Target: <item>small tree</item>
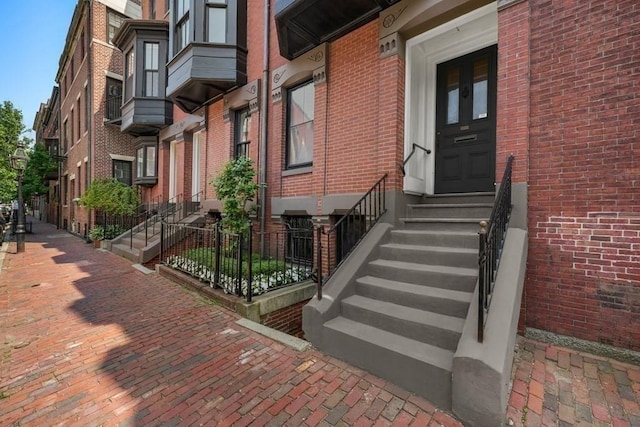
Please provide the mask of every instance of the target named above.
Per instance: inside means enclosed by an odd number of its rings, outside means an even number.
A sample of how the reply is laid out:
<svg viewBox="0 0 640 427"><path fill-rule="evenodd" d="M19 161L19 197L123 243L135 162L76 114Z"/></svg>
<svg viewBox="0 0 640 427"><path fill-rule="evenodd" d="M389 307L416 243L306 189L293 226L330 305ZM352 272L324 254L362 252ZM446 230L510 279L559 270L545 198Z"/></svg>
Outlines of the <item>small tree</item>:
<svg viewBox="0 0 640 427"><path fill-rule="evenodd" d="M253 201L260 185L255 182L256 171L253 167L253 161L245 156L230 161L225 164L222 171L212 182L216 190L217 197L222 201L223 208L225 216L221 222L234 233L243 233L247 231L248 227L249 212L245 211L247 202Z"/></svg>
<svg viewBox="0 0 640 427"><path fill-rule="evenodd" d="M79 200L79 204L87 208L99 210L109 214L134 214L139 203L139 199L135 190L131 187L124 184L113 178L95 179L90 185L87 190Z"/></svg>

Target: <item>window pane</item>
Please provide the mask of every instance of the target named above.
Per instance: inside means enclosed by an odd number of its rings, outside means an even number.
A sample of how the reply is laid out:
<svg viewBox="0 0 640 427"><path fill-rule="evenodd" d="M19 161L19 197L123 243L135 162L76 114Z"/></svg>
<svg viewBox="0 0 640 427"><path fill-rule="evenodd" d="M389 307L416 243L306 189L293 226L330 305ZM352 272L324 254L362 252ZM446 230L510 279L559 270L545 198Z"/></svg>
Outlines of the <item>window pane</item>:
<svg viewBox="0 0 640 427"><path fill-rule="evenodd" d="M138 148L136 154L136 177L139 178L143 176L144 166L144 149L142 148Z"/></svg>
<svg viewBox="0 0 640 427"><path fill-rule="evenodd" d="M159 45L158 43L145 43L145 70L158 70Z"/></svg>
<svg viewBox="0 0 640 427"><path fill-rule="evenodd" d="M459 68L453 68L447 71L447 94L448 92L447 101L447 124L451 124L458 123L459 119Z"/></svg>
<svg viewBox="0 0 640 427"><path fill-rule="evenodd" d="M207 10L207 41L213 43L226 43L226 8L214 7L209 7Z"/></svg>
<svg viewBox="0 0 640 427"><path fill-rule="evenodd" d="M144 96L149 97L157 97L159 92L158 77L158 71L146 71L145 74L145 91Z"/></svg>
<svg viewBox="0 0 640 427"><path fill-rule="evenodd" d="M315 90L313 83L309 83L289 91L288 102L288 148L287 166L293 166L311 163L313 159L313 130Z"/></svg>
<svg viewBox="0 0 640 427"><path fill-rule="evenodd" d="M126 185L131 185L131 170L132 166L131 162L125 161L113 160L113 170L114 176L117 180Z"/></svg>
<svg viewBox="0 0 640 427"><path fill-rule="evenodd" d="M313 84L308 84L304 86L291 91L290 100L291 98L290 113L290 125L295 125L314 120L314 97L315 93Z"/></svg>
<svg viewBox="0 0 640 427"><path fill-rule="evenodd" d="M146 149L147 158L146 159L146 172L145 176L150 177L155 177L156 151L156 146L147 146Z"/></svg>
<svg viewBox="0 0 640 427"><path fill-rule="evenodd" d="M475 61L473 68L473 119L479 119L486 118L488 110L487 103L488 105L487 96L488 72L488 58L483 58Z"/></svg>
<svg viewBox="0 0 640 427"><path fill-rule="evenodd" d="M288 159L288 165L297 165L311 163L313 159L313 122L311 121L290 128Z"/></svg>

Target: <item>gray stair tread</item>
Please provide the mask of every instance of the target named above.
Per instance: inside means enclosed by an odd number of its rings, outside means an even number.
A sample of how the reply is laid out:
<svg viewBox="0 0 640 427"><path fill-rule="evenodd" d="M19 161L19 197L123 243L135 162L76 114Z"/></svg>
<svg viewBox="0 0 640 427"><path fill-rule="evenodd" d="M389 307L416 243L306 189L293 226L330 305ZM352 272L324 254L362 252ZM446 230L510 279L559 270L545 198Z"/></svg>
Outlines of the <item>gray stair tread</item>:
<svg viewBox="0 0 640 427"><path fill-rule="evenodd" d="M354 295L342 300L343 304L348 304L362 308L370 311L399 319L404 321L422 324L458 333L461 333L463 328L465 319L427 311L383 301L373 299L358 295Z"/></svg>
<svg viewBox="0 0 640 427"><path fill-rule="evenodd" d="M458 193L446 193L430 195L425 195L423 199L436 198L462 198L472 196L495 196L495 192L480 192Z"/></svg>
<svg viewBox="0 0 640 427"><path fill-rule="evenodd" d="M451 372L454 352L447 350L398 335L358 322L339 316L325 323L325 327L342 333L351 336L355 339L362 340L384 348L391 352L401 353L406 356L424 363L435 366L446 371Z"/></svg>
<svg viewBox="0 0 640 427"><path fill-rule="evenodd" d="M386 243L379 246L391 249L400 249L416 251L429 251L447 253L478 253L478 249L468 248L437 246L415 245L394 243Z"/></svg>
<svg viewBox="0 0 640 427"><path fill-rule="evenodd" d="M487 207L491 208L494 204L493 203L473 202L471 203L424 203L408 204L407 206L411 208L453 208L476 207Z"/></svg>
<svg viewBox="0 0 640 427"><path fill-rule="evenodd" d="M138 253L138 249L134 247L132 248L130 248L129 244L119 243L115 244L112 244L112 248L116 248L120 250L134 254L136 254Z"/></svg>
<svg viewBox="0 0 640 427"><path fill-rule="evenodd" d="M412 230L398 229L394 229L390 231L393 234L419 235L428 236L439 235L446 234L444 235L476 236L477 238L478 233L470 231L458 231L452 230L453 231L428 230Z"/></svg>
<svg viewBox="0 0 640 427"><path fill-rule="evenodd" d="M451 217L445 218L418 217L414 218L400 218L400 221L405 222L421 222L430 223L434 222L449 223L472 223L474 222L478 224L478 227L480 227L480 221L486 221L489 219L487 218L449 218Z"/></svg>
<svg viewBox="0 0 640 427"><path fill-rule="evenodd" d="M382 259L376 259L378 260L371 261L370 264L400 269L424 271L466 276L477 277L478 272L477 269L458 267L454 267L438 265L430 265Z"/></svg>
<svg viewBox="0 0 640 427"><path fill-rule="evenodd" d="M402 292L428 297L440 298L457 301L459 302L470 303L472 298L472 293L428 286L408 283L397 281L389 280L372 276L364 276L357 279L358 282L369 285L388 288Z"/></svg>

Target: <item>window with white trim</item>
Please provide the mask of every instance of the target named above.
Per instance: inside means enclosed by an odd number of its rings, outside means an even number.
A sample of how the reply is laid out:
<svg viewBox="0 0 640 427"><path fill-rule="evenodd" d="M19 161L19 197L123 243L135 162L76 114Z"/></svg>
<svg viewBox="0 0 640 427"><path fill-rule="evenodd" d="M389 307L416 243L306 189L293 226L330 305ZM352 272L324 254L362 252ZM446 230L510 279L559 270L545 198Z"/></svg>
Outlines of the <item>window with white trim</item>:
<svg viewBox="0 0 640 427"><path fill-rule="evenodd" d="M292 168L311 165L313 160L314 120L314 113L315 93L313 81L310 81L288 90L287 107L287 132L286 163L286 168Z"/></svg>

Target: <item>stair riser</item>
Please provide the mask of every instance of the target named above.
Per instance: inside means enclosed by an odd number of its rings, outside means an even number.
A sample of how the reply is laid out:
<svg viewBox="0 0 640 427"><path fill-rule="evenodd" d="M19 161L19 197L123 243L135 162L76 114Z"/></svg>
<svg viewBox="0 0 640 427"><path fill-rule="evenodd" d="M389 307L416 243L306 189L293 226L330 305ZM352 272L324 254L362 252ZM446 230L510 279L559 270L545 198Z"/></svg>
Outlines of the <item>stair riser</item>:
<svg viewBox="0 0 640 427"><path fill-rule="evenodd" d="M138 258L137 254L135 254L125 249L121 248L117 245L112 245L111 252L117 255L136 263L138 262Z"/></svg>
<svg viewBox="0 0 640 427"><path fill-rule="evenodd" d="M390 243L417 245L451 247L455 247L473 249L477 249L479 240L476 234L469 234L465 235L455 234L448 234L445 232L434 234L429 234L425 235L417 233L401 233L397 231L391 231Z"/></svg>
<svg viewBox="0 0 640 427"><path fill-rule="evenodd" d="M451 372L415 359L402 353L402 349L398 349L399 352L391 351L376 344L325 326L323 341L332 343L332 348L328 352L338 358L366 370L425 398L438 407L445 410L451 410Z"/></svg>
<svg viewBox="0 0 640 427"><path fill-rule="evenodd" d="M479 218L488 219L491 214L491 207L438 207L426 205L412 206L410 212L410 217L415 218Z"/></svg>
<svg viewBox="0 0 640 427"><path fill-rule="evenodd" d="M432 345L452 351L456 350L460 337L460 333L450 330L406 320L380 313L355 305L342 301L342 316L361 323L388 331L389 332Z"/></svg>
<svg viewBox="0 0 640 427"><path fill-rule="evenodd" d="M394 268L370 264L367 269L367 274L389 280L394 280L414 284L467 292L472 292L475 286L476 281L476 277L463 276L451 274Z"/></svg>
<svg viewBox="0 0 640 427"><path fill-rule="evenodd" d="M464 302L441 298L422 295L417 295L413 293L402 292L384 287L361 283L356 281L356 294L381 301L384 301L400 305L446 315L462 318L466 317L468 310L469 304Z"/></svg>
<svg viewBox="0 0 640 427"><path fill-rule="evenodd" d="M404 229L407 230L436 231L440 231L444 232L451 231L458 231L463 232L478 233L480 229L480 219L472 221L459 223L458 222L452 223L434 220L435 221L423 221L404 218L406 219L402 219Z"/></svg>
<svg viewBox="0 0 640 427"><path fill-rule="evenodd" d="M425 250L415 250L393 247L393 248L382 246L380 248L380 258L390 260L424 264L468 268L475 268L478 264L478 255L475 253L461 252L445 252Z"/></svg>
<svg viewBox="0 0 640 427"><path fill-rule="evenodd" d="M466 195L462 195L448 194L450 195L430 196L425 196L421 201L422 204L457 204L480 203L486 203L493 204L495 200L495 194Z"/></svg>

